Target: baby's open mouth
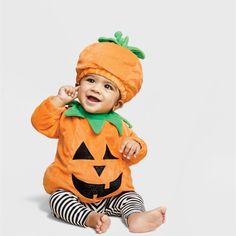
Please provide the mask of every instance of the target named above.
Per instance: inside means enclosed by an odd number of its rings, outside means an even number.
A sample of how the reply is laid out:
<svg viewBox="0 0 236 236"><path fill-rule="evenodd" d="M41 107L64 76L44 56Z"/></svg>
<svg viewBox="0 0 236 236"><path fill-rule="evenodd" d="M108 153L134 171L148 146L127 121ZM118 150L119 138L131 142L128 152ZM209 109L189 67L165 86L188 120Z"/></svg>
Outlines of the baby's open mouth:
<svg viewBox="0 0 236 236"><path fill-rule="evenodd" d="M97 98L93 96L87 96L88 100L92 102L99 102L101 101Z"/></svg>

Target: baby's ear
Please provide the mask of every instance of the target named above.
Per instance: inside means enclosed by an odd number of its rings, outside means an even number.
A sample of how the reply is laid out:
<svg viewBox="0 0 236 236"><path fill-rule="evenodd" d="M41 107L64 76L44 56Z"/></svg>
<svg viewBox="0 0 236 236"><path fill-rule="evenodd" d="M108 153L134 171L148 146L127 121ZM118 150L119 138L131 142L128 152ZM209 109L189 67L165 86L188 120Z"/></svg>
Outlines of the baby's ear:
<svg viewBox="0 0 236 236"><path fill-rule="evenodd" d="M113 107L112 110L113 111L117 110L117 109L122 107L123 106L123 102L124 101L118 100Z"/></svg>

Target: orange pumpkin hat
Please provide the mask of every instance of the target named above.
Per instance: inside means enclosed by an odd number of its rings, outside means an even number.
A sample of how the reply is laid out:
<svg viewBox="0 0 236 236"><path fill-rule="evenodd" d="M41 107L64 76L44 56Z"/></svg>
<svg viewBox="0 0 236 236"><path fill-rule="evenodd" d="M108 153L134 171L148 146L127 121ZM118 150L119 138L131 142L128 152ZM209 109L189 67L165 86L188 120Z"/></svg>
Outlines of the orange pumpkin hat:
<svg viewBox="0 0 236 236"><path fill-rule="evenodd" d="M103 76L112 81L116 84L120 91L121 97L121 101L124 103L128 101L134 97L140 89L143 81L143 77L142 68L139 58L144 59L144 53L139 49L128 45L128 37L122 38L122 32L117 32L114 34L115 38L104 38L102 37L98 39L99 42L90 45L83 50L80 55L76 68L77 75L76 79L77 83L85 76L89 74L95 74Z"/></svg>

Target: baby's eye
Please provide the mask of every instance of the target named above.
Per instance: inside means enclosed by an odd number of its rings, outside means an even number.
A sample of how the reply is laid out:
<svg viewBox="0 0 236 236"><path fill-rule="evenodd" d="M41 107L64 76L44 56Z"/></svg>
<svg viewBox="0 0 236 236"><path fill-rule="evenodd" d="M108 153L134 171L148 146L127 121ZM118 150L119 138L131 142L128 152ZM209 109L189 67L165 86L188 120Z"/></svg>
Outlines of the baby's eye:
<svg viewBox="0 0 236 236"><path fill-rule="evenodd" d="M109 84L105 84L104 86L105 88L110 90L114 90L112 86Z"/></svg>
<svg viewBox="0 0 236 236"><path fill-rule="evenodd" d="M91 78L87 78L86 81L88 81L90 83L94 83L95 81L95 80Z"/></svg>

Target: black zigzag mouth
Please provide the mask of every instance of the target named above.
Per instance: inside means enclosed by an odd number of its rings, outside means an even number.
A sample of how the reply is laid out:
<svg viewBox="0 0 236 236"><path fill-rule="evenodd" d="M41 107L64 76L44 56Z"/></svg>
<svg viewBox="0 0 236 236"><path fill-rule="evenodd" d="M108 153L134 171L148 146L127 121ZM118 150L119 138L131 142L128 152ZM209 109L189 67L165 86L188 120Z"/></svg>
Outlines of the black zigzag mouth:
<svg viewBox="0 0 236 236"><path fill-rule="evenodd" d="M87 183L77 178L72 174L72 179L74 186L83 196L87 198L92 199L95 197L101 198L99 197L104 197L118 190L121 185L122 180L122 176L123 174L121 173L118 178L111 182L110 183L110 187L106 189L105 188L105 184L95 184Z"/></svg>

